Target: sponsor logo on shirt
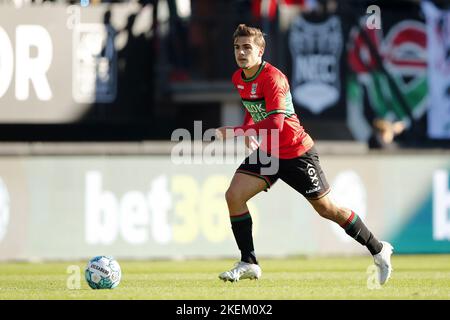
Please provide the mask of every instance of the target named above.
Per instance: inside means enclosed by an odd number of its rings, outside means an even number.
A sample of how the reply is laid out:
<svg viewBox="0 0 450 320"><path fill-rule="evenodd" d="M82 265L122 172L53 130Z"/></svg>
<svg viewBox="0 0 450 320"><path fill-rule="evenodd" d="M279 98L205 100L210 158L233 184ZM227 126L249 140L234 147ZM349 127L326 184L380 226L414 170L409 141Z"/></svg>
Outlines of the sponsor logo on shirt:
<svg viewBox="0 0 450 320"><path fill-rule="evenodd" d="M241 85L237 85L237 88L241 90L245 89L243 88L245 87Z"/></svg>
<svg viewBox="0 0 450 320"><path fill-rule="evenodd" d="M254 122L258 122L266 118L267 114L264 101L258 102L260 103L255 103L244 101L243 102L243 103L245 107L250 114L254 121Z"/></svg>

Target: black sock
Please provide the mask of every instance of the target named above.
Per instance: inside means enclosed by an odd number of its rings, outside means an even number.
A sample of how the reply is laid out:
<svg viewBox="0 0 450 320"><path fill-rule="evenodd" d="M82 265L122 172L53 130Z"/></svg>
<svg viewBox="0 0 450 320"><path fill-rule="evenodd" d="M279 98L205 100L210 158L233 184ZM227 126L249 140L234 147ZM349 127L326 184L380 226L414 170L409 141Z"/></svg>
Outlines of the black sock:
<svg viewBox="0 0 450 320"><path fill-rule="evenodd" d="M361 244L367 247L371 254L374 255L380 252L382 248L382 243L380 243L368 229L360 218L352 211L351 215L348 219L345 224L341 226L349 236L353 238Z"/></svg>
<svg viewBox="0 0 450 320"><path fill-rule="evenodd" d="M241 261L249 263L258 263L255 256L253 243L252 232L252 221L251 216L249 212L245 212L245 213L238 215L230 217L231 221L232 229L237 245L241 252Z"/></svg>

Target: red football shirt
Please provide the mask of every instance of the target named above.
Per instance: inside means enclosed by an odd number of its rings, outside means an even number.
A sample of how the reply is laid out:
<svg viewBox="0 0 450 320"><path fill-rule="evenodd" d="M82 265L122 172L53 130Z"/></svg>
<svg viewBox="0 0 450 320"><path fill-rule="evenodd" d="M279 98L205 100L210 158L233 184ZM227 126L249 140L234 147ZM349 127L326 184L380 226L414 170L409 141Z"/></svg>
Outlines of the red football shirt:
<svg viewBox="0 0 450 320"><path fill-rule="evenodd" d="M282 159L289 159L301 156L313 146L314 142L302 127L296 114L293 105L288 81L285 75L279 70L267 62L263 62L254 76L250 78L246 79L242 69L239 69L233 74L232 81L241 96L243 106L245 107L245 117L243 125L247 127L253 123L258 123L273 114L281 113L284 115L282 129L279 133L279 140L275 143L270 130L267 131L267 136L262 139L260 148L264 151L269 153ZM235 132L243 127L234 127Z"/></svg>

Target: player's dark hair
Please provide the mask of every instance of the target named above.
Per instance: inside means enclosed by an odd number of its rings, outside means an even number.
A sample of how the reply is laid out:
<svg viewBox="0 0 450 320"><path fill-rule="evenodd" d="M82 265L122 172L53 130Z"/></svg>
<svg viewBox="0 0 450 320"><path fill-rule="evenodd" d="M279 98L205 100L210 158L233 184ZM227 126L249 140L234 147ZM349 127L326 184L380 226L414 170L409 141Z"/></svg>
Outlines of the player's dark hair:
<svg viewBox="0 0 450 320"><path fill-rule="evenodd" d="M233 41L238 37L242 37L244 36L249 37L253 37L254 42L261 48L265 48L265 41L263 32L259 29L254 27L250 27L244 24L239 24L233 35Z"/></svg>

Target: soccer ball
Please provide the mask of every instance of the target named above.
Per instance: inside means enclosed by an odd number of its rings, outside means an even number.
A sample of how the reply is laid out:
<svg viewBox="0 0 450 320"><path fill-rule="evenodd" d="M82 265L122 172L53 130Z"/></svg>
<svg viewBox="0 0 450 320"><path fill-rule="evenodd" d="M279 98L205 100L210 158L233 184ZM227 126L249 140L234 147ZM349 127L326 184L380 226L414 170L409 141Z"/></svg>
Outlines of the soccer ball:
<svg viewBox="0 0 450 320"><path fill-rule="evenodd" d="M85 278L89 286L93 289L111 289L116 287L119 285L121 278L121 269L119 264L113 257L109 256L97 256L91 259L90 259L86 267L85 274Z"/></svg>

